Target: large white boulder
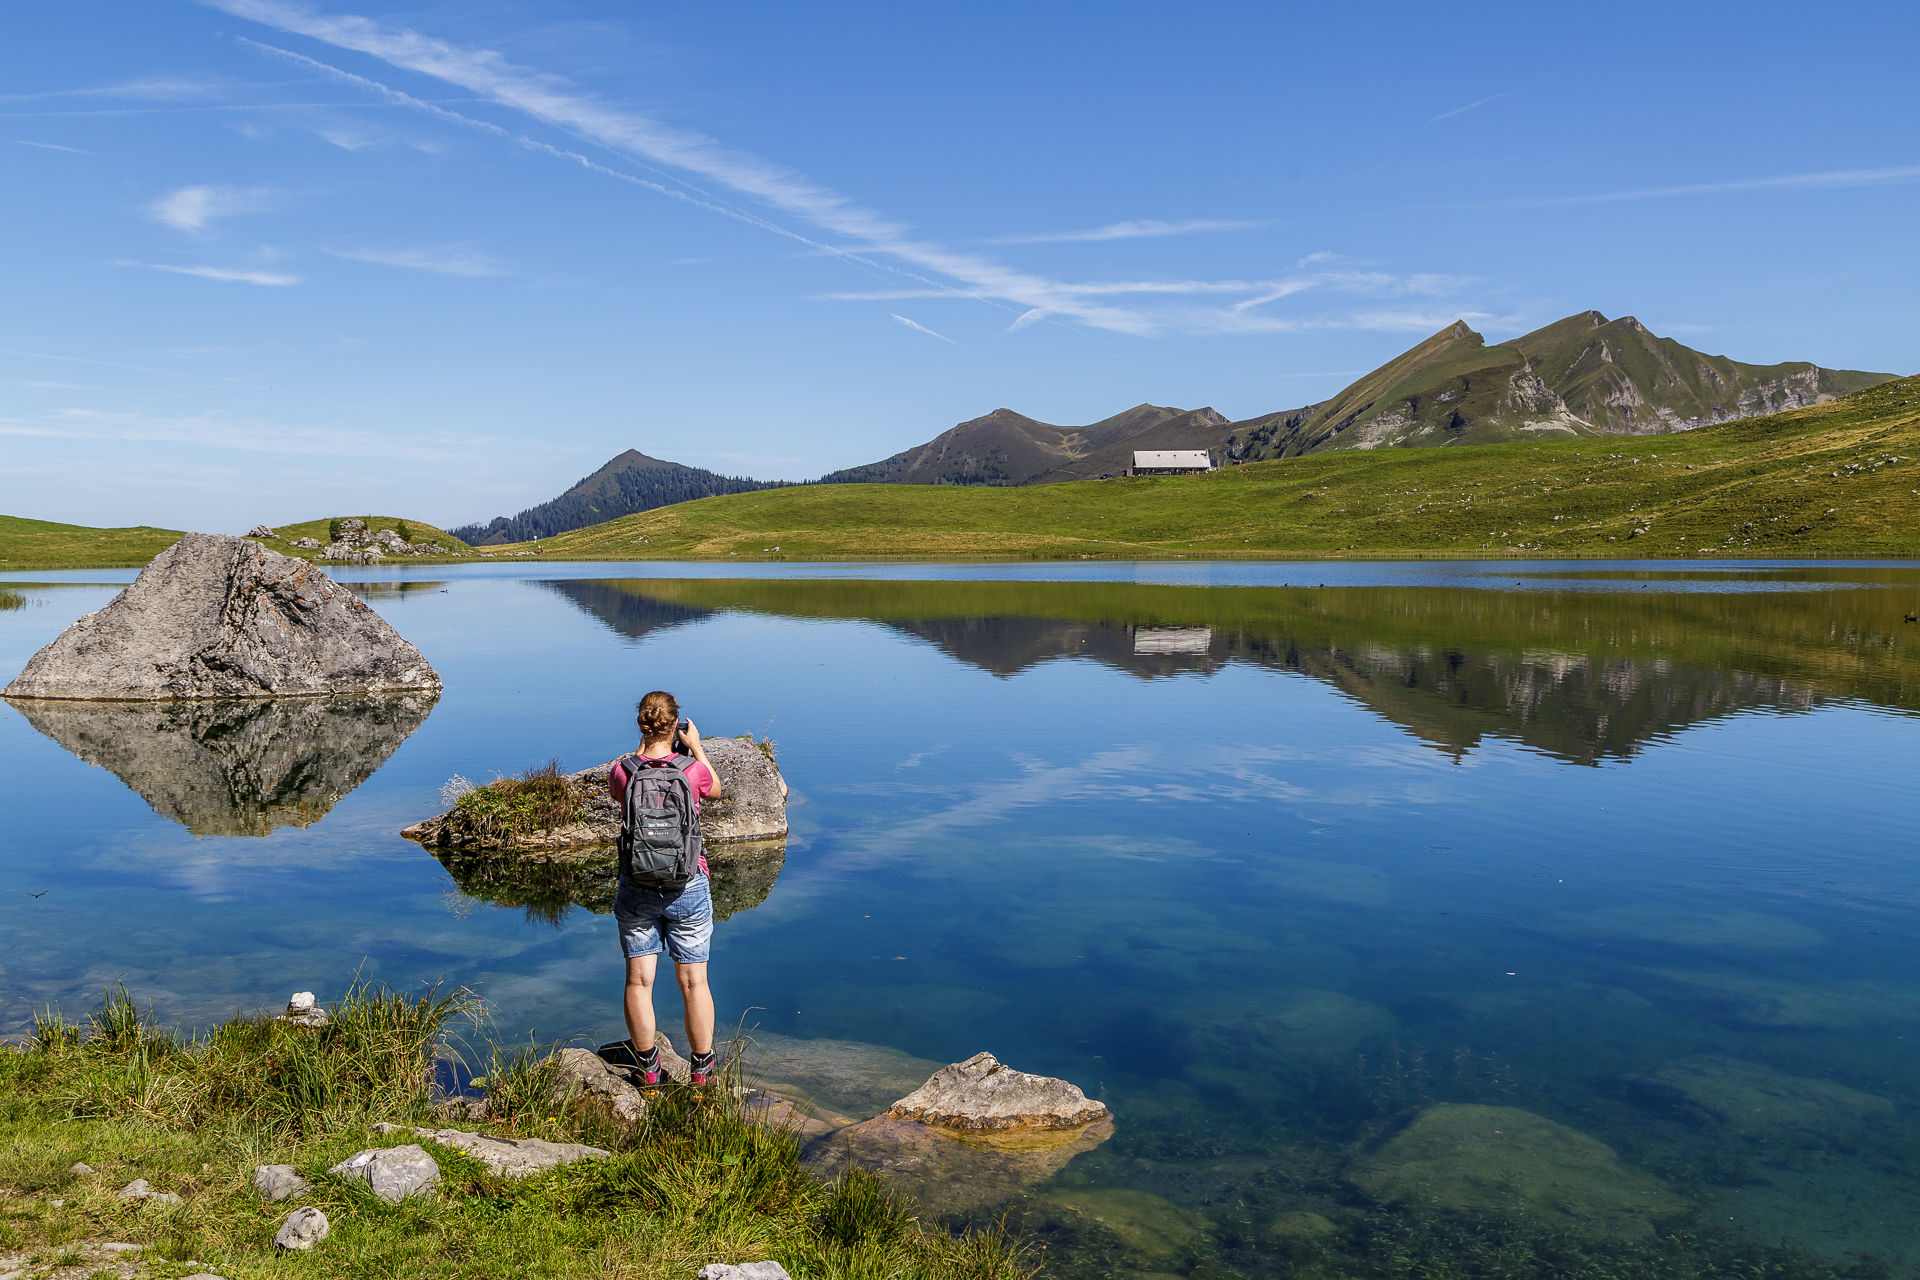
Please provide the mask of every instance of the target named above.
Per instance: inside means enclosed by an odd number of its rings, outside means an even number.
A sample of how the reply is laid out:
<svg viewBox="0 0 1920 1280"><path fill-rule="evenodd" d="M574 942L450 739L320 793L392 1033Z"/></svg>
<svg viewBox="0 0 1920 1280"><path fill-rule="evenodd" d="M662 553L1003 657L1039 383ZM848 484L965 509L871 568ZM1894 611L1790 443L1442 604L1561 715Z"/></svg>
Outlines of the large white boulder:
<svg viewBox="0 0 1920 1280"><path fill-rule="evenodd" d="M316 566L238 537L190 533L154 559L130 586L104 608L77 621L31 659L3 694L19 698L137 701L438 690L442 681L423 656L367 605Z"/></svg>

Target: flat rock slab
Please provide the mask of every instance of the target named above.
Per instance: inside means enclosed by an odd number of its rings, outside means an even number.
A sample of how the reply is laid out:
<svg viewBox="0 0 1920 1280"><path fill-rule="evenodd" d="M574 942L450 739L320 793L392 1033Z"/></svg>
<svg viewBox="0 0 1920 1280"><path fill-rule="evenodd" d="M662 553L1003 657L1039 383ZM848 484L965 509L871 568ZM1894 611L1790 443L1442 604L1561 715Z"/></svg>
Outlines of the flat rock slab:
<svg viewBox="0 0 1920 1280"><path fill-rule="evenodd" d="M363 1150L328 1170L330 1174L365 1184L377 1198L390 1203L397 1203L411 1196L429 1196L434 1194L441 1177L437 1162L418 1144Z"/></svg>
<svg viewBox="0 0 1920 1280"><path fill-rule="evenodd" d="M793 1280L781 1264L770 1260L740 1264L709 1264L701 1268L698 1274L698 1280Z"/></svg>
<svg viewBox="0 0 1920 1280"><path fill-rule="evenodd" d="M725 846L782 843L788 834L786 811L787 787L774 762L746 738L703 738L703 748L721 783L722 797L701 803L701 830L711 858L725 855ZM508 842L482 841L465 832L459 807L403 829L400 835L434 849L542 852L601 849L617 843L621 822L620 806L607 794L608 777L615 760L567 776L577 789L582 812L579 822L549 830L518 833Z"/></svg>
<svg viewBox="0 0 1920 1280"><path fill-rule="evenodd" d="M939 1070L918 1089L893 1104L884 1114L891 1120L913 1122L992 1140L1080 1129L1108 1118L1105 1104L1087 1098L1079 1088L1063 1080L1020 1072L1001 1063L990 1053L982 1052L963 1062Z"/></svg>
<svg viewBox="0 0 1920 1280"><path fill-rule="evenodd" d="M1691 1207L1648 1173L1621 1163L1611 1148L1592 1137L1518 1108L1439 1103L1421 1112L1414 1122L1372 1156L1362 1159L1347 1173L1350 1181L1374 1199L1456 1211L1518 1212L1557 1226L1601 1234L1650 1237L1654 1220L1686 1212Z"/></svg>
<svg viewBox="0 0 1920 1280"><path fill-rule="evenodd" d="M1066 1135L1066 1141L1044 1149L1012 1150L982 1146L918 1123L882 1116L835 1131L809 1145L806 1152L807 1165L823 1178L831 1179L849 1167L865 1167L932 1214L958 1214L1005 1202L1059 1173L1074 1157L1103 1143L1113 1132L1112 1120L1103 1120Z"/></svg>
<svg viewBox="0 0 1920 1280"><path fill-rule="evenodd" d="M537 1139L510 1139L450 1129L415 1129L418 1136L464 1152L483 1162L496 1177L523 1178L563 1165L587 1159L605 1159L612 1154L607 1150L579 1143L555 1143Z"/></svg>
<svg viewBox="0 0 1920 1280"><path fill-rule="evenodd" d="M263 1165L255 1168L252 1181L254 1187L267 1201L278 1201L306 1192L311 1186L310 1182L299 1174L296 1168L290 1165Z"/></svg>
<svg viewBox="0 0 1920 1280"><path fill-rule="evenodd" d="M77 621L33 657L3 693L10 697L123 701L150 701L438 690L442 681L418 650L354 595L315 566L241 538L190 533L154 559L130 586L104 608Z"/></svg>

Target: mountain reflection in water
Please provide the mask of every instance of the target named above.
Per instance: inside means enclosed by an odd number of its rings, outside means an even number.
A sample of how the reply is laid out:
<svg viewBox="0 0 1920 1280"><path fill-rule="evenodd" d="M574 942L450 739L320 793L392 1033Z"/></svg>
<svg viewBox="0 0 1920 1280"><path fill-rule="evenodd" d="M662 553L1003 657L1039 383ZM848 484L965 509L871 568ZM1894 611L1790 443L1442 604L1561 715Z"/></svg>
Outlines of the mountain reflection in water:
<svg viewBox="0 0 1920 1280"><path fill-rule="evenodd" d="M197 835L266 836L279 827L308 827L323 818L342 798L371 776L426 719L439 694L418 693L146 703L11 699L7 701L37 729L86 762L110 770L162 815L173 819Z"/></svg>
<svg viewBox="0 0 1920 1280"><path fill-rule="evenodd" d="M1004 677L1059 658L1086 658L1144 679L1216 672L1236 662L1313 676L1458 760L1493 735L1575 764L1624 758L1678 730L1750 709L1805 710L1835 701L1860 700L1907 713L1920 710L1920 636L1902 631L1902 606L1887 591L1827 590L1642 595L1624 591L1511 592L1442 587L1222 588L1096 583L964 582L913 583L818 580L629 579L545 584L622 635L635 638L732 610L795 618L868 620L932 643L957 660Z"/></svg>

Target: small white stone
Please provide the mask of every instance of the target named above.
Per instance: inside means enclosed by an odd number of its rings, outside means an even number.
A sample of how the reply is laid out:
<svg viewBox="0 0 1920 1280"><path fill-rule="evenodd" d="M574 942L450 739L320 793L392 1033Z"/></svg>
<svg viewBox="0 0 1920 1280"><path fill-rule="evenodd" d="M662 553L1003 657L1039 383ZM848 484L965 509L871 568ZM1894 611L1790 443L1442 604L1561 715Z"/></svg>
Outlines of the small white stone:
<svg viewBox="0 0 1920 1280"><path fill-rule="evenodd" d="M314 1008L316 1000L313 992L295 992L288 1001L287 1010L288 1014L297 1014L307 1012Z"/></svg>
<svg viewBox="0 0 1920 1280"><path fill-rule="evenodd" d="M792 1280L788 1272L777 1262L769 1260L735 1265L716 1263L703 1266L698 1274L699 1280Z"/></svg>
<svg viewBox="0 0 1920 1280"><path fill-rule="evenodd" d="M78 1176L93 1176L97 1171L83 1162L77 1162L66 1171L70 1174Z"/></svg>

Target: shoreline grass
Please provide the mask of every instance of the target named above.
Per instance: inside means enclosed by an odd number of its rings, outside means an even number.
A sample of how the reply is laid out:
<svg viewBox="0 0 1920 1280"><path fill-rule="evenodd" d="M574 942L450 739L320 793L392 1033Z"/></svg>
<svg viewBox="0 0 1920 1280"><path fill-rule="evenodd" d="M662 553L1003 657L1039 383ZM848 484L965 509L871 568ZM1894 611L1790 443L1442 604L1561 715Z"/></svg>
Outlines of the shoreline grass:
<svg viewBox="0 0 1920 1280"><path fill-rule="evenodd" d="M638 1125L623 1124L597 1099L552 1096L553 1070L533 1053L492 1051L488 1119L454 1118L433 1098L434 1060L453 1024L479 1022L484 1011L470 992L431 990L413 997L357 983L332 1009L322 1029L242 1015L194 1036L157 1026L124 990L113 990L84 1022L43 1013L26 1045L0 1046L0 1251L26 1251L48 1265L85 1240L141 1243L145 1267L193 1262L234 1280L284 1271L270 1238L292 1208L315 1204L332 1222L332 1236L298 1261L304 1275L688 1277L706 1262L776 1259L799 1280L1028 1280L1034 1268L996 1231L957 1236L925 1229L864 1172L823 1183L801 1166L796 1135L757 1121L731 1090L664 1090ZM407 1132L375 1133L376 1121L589 1143L612 1153L523 1180L502 1180L473 1158ZM388 1206L325 1170L357 1150L421 1141L443 1170L437 1196ZM314 1184L304 1197L269 1204L250 1187L254 1166L290 1163ZM138 1176L181 1202L119 1200L116 1189ZM98 1173L72 1173L76 1161Z"/></svg>

